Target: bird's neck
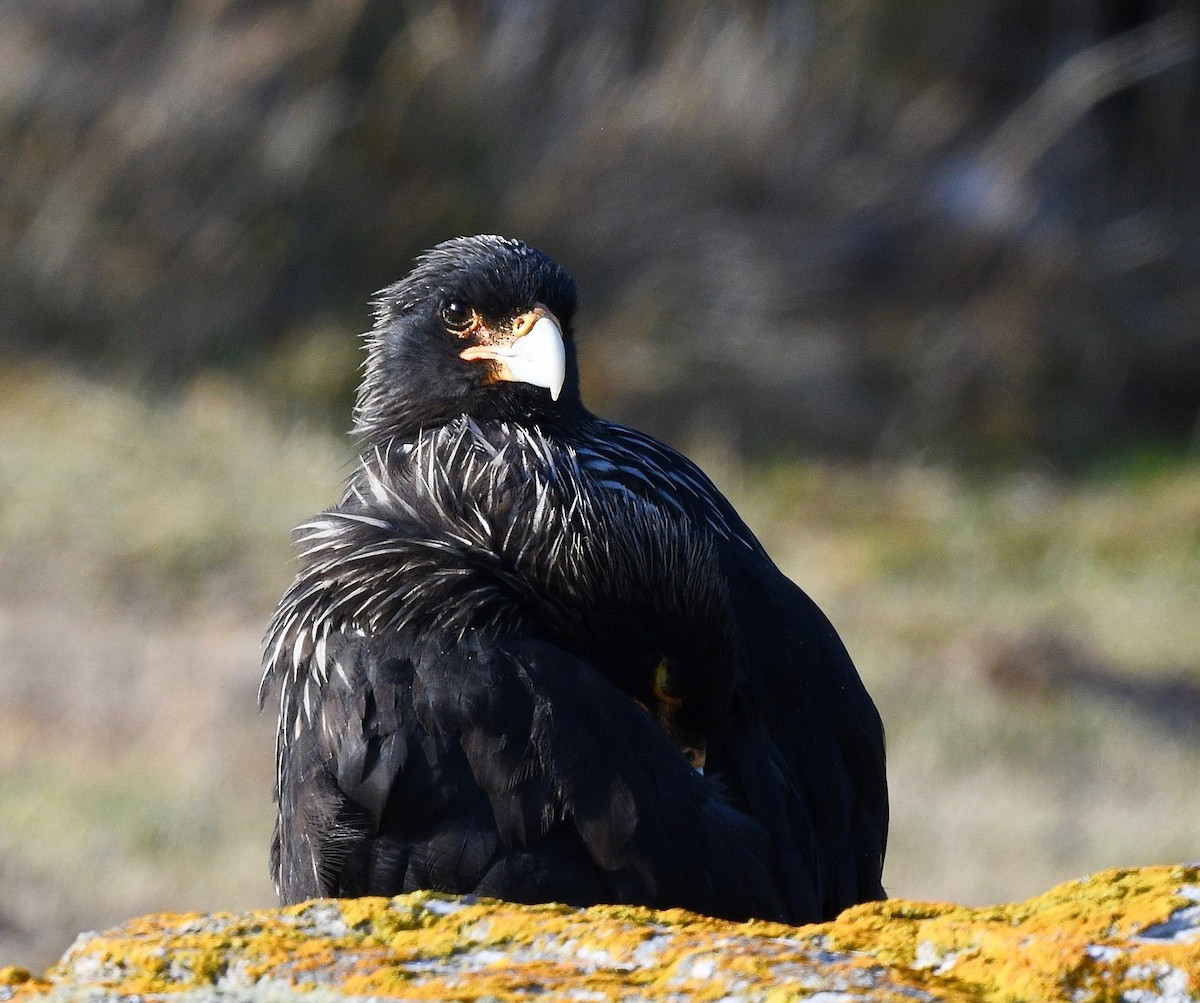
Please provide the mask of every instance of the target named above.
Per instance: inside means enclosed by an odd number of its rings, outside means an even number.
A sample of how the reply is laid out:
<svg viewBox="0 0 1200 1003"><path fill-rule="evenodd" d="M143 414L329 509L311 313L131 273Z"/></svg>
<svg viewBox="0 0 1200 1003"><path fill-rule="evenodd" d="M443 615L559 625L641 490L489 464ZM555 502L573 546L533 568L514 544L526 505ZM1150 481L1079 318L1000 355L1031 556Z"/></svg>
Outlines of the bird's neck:
<svg viewBox="0 0 1200 1003"><path fill-rule="evenodd" d="M465 415L483 427L502 423L536 431L552 439L574 440L597 420L579 400L570 401L559 401L554 407L532 410L526 407L498 407L477 413L473 410ZM414 443L423 435L448 425L464 416L463 412L440 414L394 416L391 421L360 425L357 429L362 454L388 448L397 444Z"/></svg>

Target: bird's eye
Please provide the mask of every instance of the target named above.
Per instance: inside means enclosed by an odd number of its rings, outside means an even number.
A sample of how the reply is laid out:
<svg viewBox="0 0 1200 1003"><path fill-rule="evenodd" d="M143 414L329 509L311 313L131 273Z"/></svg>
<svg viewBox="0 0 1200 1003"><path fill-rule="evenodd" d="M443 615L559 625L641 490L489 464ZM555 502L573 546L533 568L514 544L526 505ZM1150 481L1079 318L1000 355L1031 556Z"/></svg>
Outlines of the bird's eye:
<svg viewBox="0 0 1200 1003"><path fill-rule="evenodd" d="M448 328L458 331L464 330L470 326L474 317L474 313L469 306L458 300L448 300L441 308L441 317Z"/></svg>

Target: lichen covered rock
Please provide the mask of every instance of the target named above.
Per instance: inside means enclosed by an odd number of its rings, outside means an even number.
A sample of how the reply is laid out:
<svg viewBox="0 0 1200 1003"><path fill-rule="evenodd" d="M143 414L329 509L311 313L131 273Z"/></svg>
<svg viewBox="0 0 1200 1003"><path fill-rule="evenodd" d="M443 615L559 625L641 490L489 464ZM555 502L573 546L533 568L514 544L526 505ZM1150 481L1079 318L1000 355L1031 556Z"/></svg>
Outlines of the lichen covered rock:
<svg viewBox="0 0 1200 1003"><path fill-rule="evenodd" d="M104 934L85 934L42 980L17 968L0 969L0 1001L164 999L186 993L188 1000L389 997L417 1000L740 1000L902 1001L1023 1000L1119 1001L1142 1003L1200 1000L1200 868L1179 866L1103 872L1022 903L982 908L894 900L854 907L831 923L797 928L765 923L732 924L683 912L614 907L523 906L418 893L387 899L332 900L243 914L161 915L135 920Z"/></svg>

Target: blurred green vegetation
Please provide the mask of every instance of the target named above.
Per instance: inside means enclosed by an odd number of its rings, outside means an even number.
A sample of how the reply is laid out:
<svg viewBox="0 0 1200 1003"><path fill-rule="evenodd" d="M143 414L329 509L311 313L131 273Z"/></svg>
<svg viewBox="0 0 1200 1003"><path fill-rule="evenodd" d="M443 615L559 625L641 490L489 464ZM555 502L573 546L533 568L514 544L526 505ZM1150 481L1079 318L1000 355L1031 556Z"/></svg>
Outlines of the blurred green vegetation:
<svg viewBox="0 0 1200 1003"><path fill-rule="evenodd" d="M192 598L197 589L231 591L258 607L274 599L287 576L287 530L323 498L330 504L353 450L349 437L341 444L289 428L287 421L252 403L245 389L215 376L190 383L171 401L156 400L146 392L92 381L50 368L9 365L0 377L0 435L6 444L0 455L0 541L10 563L35 566L56 555L69 559L75 579L123 596L148 587L162 600L164 585L179 602Z"/></svg>
<svg viewBox="0 0 1200 1003"><path fill-rule="evenodd" d="M766 0L719 8L677 0L589 4L566 0L363 0L71 3L25 0L0 13L0 278L0 344L24 353L83 359L156 386L217 366L253 379L266 367L293 406L342 414L355 363L345 346L368 324L367 297L405 272L416 251L461 232L509 232L546 248L580 279L588 396L603 411L676 439L716 423L742 451L878 457L930 456L1016 465L1032 458L1083 468L1112 451L1156 444L1195 451L1200 394L1200 48L1194 6L1181 0L1051 0L1047 3Z"/></svg>

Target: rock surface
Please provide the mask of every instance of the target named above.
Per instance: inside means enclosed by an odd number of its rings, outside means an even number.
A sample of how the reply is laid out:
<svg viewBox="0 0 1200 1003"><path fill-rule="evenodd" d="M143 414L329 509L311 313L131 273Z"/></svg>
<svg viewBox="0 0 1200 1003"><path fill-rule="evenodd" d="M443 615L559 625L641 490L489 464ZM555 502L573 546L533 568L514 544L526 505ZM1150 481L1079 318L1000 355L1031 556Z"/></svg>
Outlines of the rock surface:
<svg viewBox="0 0 1200 1003"><path fill-rule="evenodd" d="M685 913L621 907L522 906L417 893L390 899L332 900L242 914L172 914L144 917L103 934L85 934L42 979L16 968L0 969L0 1001L83 1000L303 1000L324 1003L351 997L388 997L412 1000L736 1000L895 1001L1050 1000L1180 1003L1200 999L1200 866L1176 866L1105 872L1057 887L1027 902L983 908L894 900L851 908L831 923L797 928L763 923L733 924Z"/></svg>

